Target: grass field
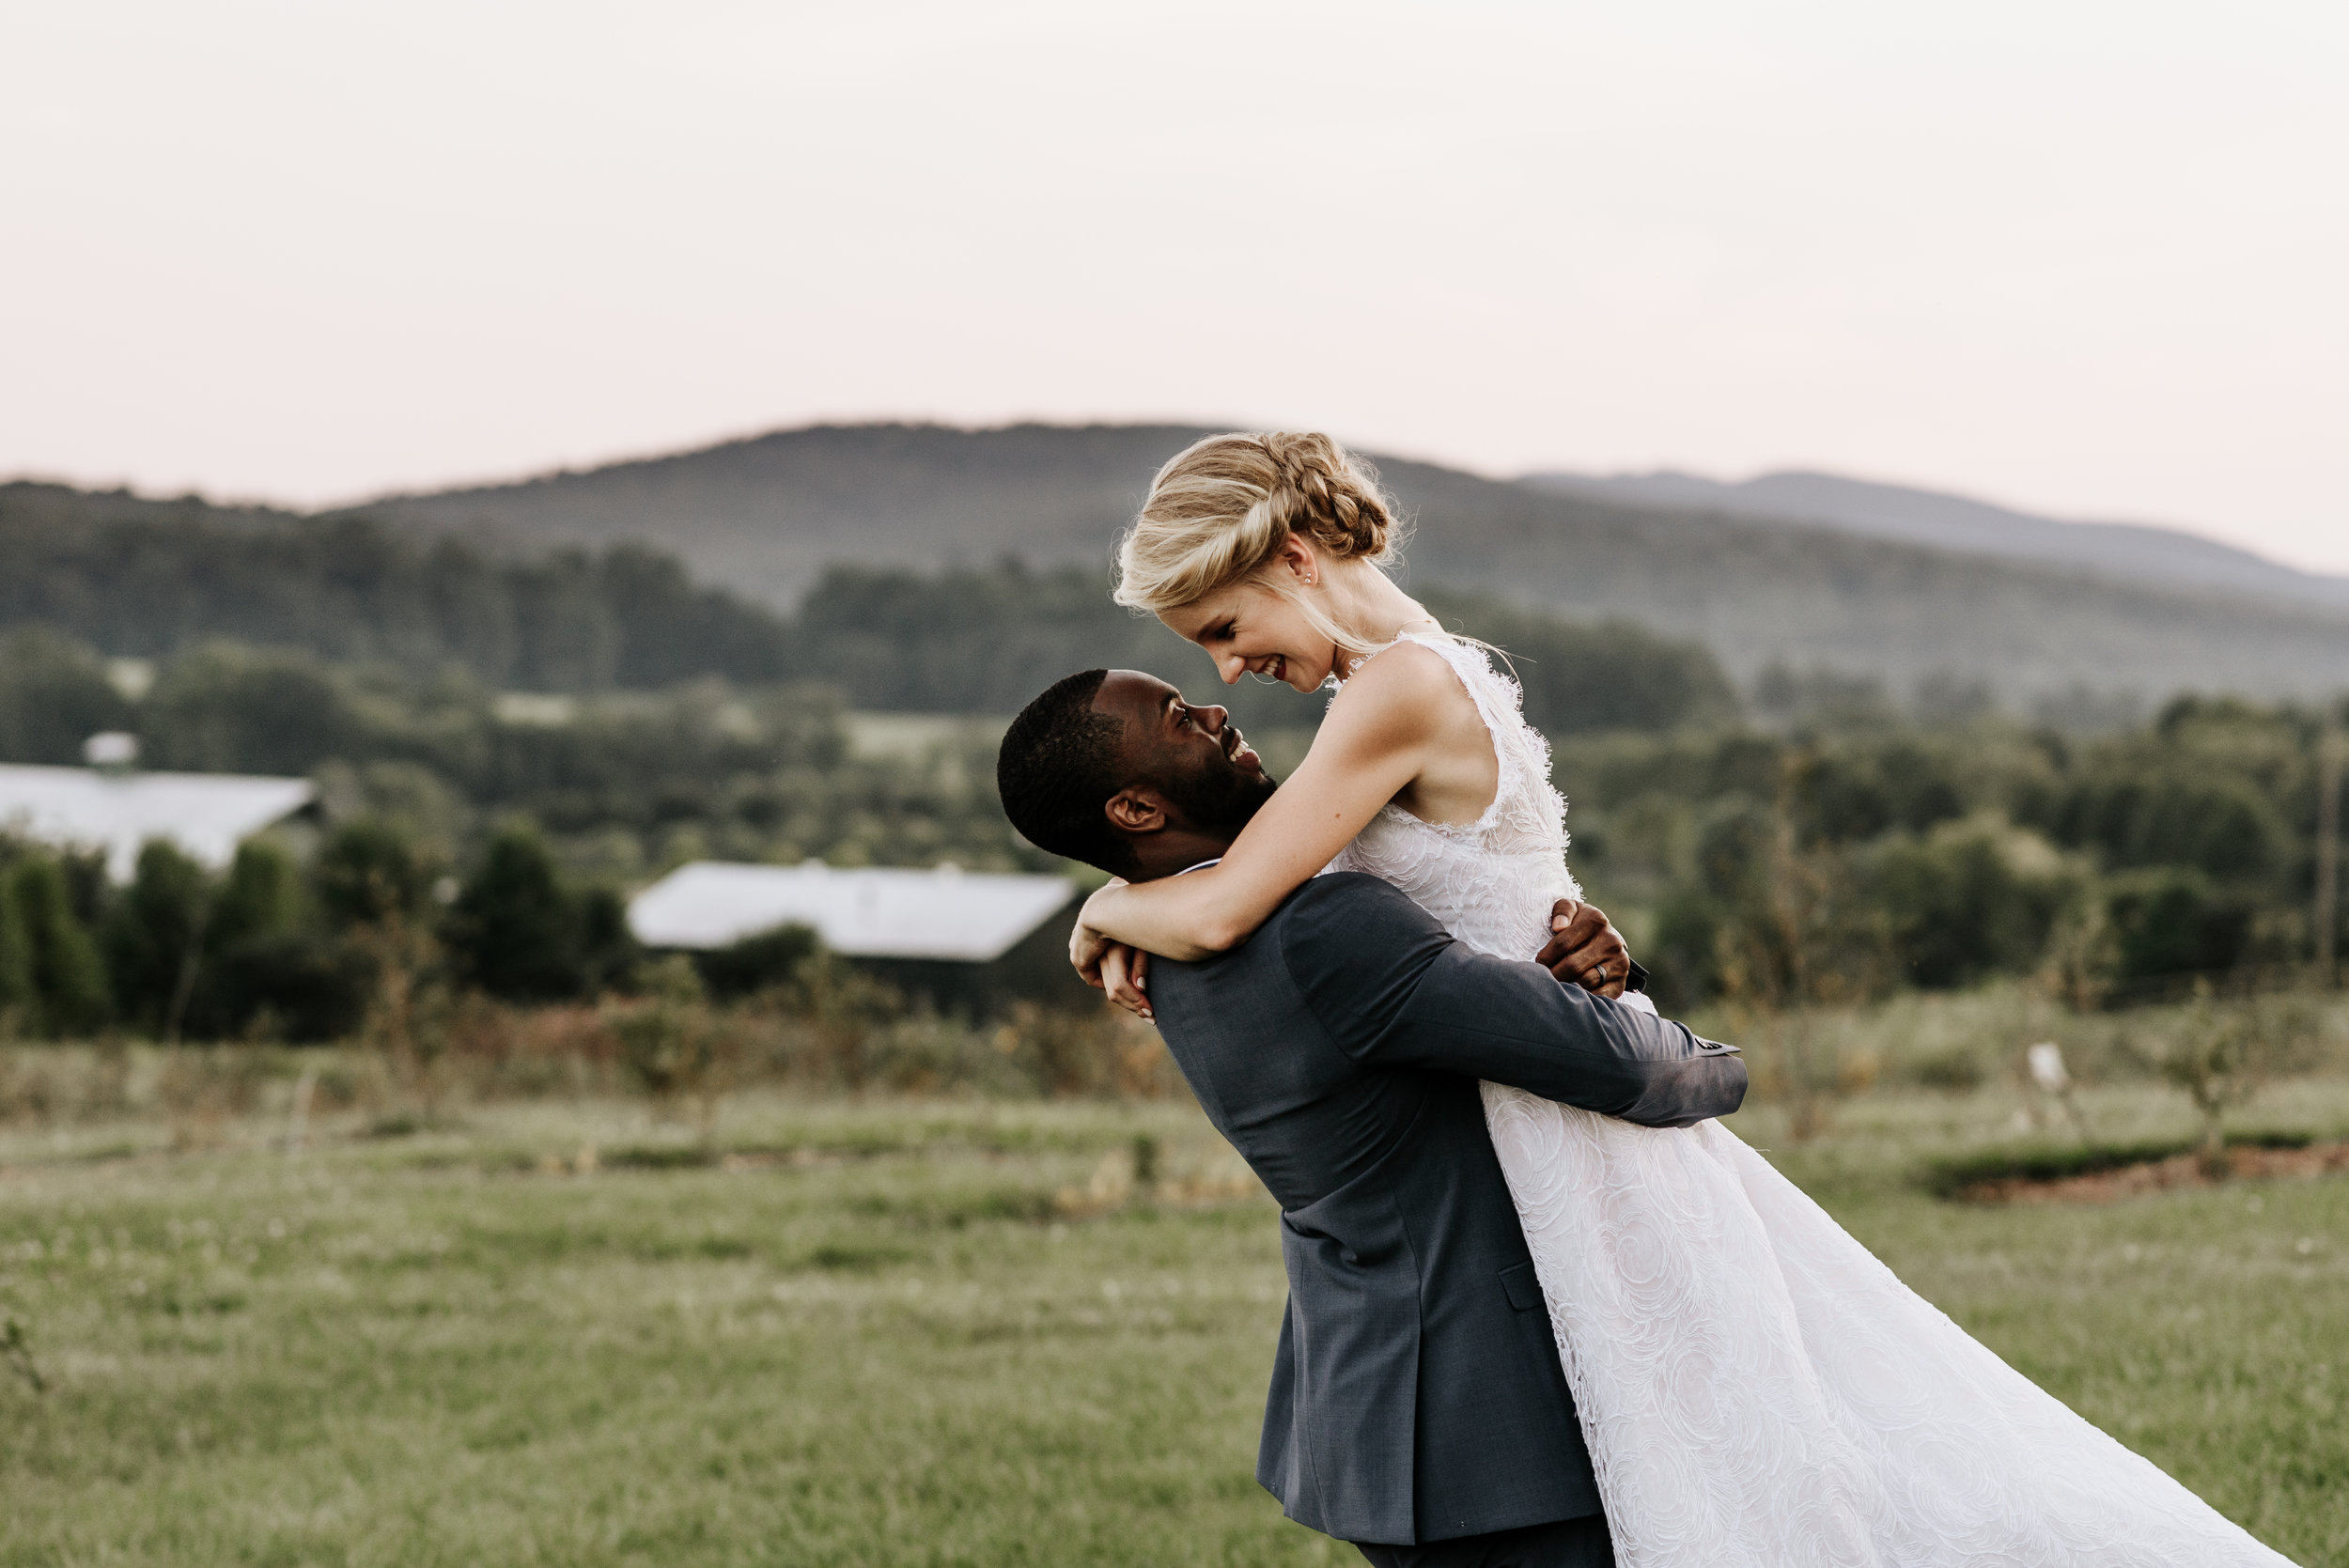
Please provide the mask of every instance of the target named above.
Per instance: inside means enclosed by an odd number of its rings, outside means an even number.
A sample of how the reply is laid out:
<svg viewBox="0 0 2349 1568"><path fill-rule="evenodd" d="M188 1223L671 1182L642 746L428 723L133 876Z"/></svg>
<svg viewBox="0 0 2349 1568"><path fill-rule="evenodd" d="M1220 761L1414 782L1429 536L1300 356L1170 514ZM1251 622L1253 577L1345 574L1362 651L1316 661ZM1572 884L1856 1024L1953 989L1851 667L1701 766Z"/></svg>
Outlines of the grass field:
<svg viewBox="0 0 2349 1568"><path fill-rule="evenodd" d="M727 1115L733 1170L681 1166L682 1138L626 1103L472 1109L452 1126L396 1137L328 1136L305 1152L272 1147L262 1125L226 1127L224 1147L174 1154L160 1123L0 1134L0 1311L23 1323L46 1394L0 1367L0 1564L1272 1564L1361 1560L1283 1519L1250 1474L1283 1289L1273 1216L1192 1109L1170 1105L814 1105L752 1098ZM2232 1186L2097 1208L1970 1209L1933 1200L1906 1180L1921 1158L2010 1137L2011 1096L1871 1094L1840 1108L1831 1136L1778 1157L1906 1278L2017 1365L2305 1565L2349 1564L2349 1179ZM2248 1117L2263 1126L2349 1126L2349 1083L2276 1087ZM2186 1132L2174 1095L2112 1090L2092 1109L2113 1133ZM1148 1137L1158 1186L1130 1188L1135 1138ZM1766 1148L1782 1131L1760 1110L1739 1130Z"/></svg>

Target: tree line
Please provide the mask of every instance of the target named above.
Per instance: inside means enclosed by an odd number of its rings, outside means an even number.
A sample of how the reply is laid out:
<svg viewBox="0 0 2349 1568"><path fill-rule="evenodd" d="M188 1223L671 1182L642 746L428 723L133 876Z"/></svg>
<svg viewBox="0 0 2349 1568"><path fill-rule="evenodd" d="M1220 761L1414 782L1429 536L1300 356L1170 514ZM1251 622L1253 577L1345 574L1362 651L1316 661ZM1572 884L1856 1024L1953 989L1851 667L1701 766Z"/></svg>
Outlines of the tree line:
<svg viewBox="0 0 2349 1568"><path fill-rule="evenodd" d="M226 872L215 876L164 840L146 845L128 886L110 887L98 858L0 840L0 1035L66 1039L115 1029L159 1040L263 1037L310 1042L357 1034L385 1004L405 1005L421 972L507 1001L543 1001L590 997L628 981L637 959L615 890L566 877L542 841L524 826L495 832L459 878L397 825L367 817L341 825L303 858L275 836L246 841Z"/></svg>
<svg viewBox="0 0 2349 1568"><path fill-rule="evenodd" d="M991 767L974 756L908 762L851 754L837 691L819 686L741 687L708 679L652 691L610 693L521 716L496 691L459 669L421 675L388 666L334 665L302 651L206 644L162 663L142 697L124 695L95 651L43 630L0 636L0 761L73 765L87 734L111 728L137 735L145 768L314 777L330 823L372 815L398 822L447 860L511 816L533 820L568 864L623 880L689 857L791 862L820 854L847 862L926 865L950 857L973 867L1033 868L1046 862L1013 835L993 799Z"/></svg>
<svg viewBox="0 0 2349 1568"><path fill-rule="evenodd" d="M2169 995L2186 984L2303 964L2327 936L2337 950L2349 928L2313 929L2322 710L2182 695L2144 725L2085 740L1985 713L1939 727L1882 719L1775 734L1741 729L1658 737L1621 736L1559 748L1560 782L1573 800L1574 862L1599 895L1644 917L1650 966L1675 1005L1725 996L1776 1007L1857 1001L1903 987L1951 988L2002 975L2036 975L2082 1006Z"/></svg>
<svg viewBox="0 0 2349 1568"><path fill-rule="evenodd" d="M1013 559L936 572L837 565L823 574L791 616L691 581L677 557L636 543L508 556L360 514L310 518L20 483L0 485L0 548L11 568L0 581L0 627L42 626L110 656L165 660L215 641L303 651L329 663L373 663L424 676L455 669L491 688L549 692L654 690L707 675L747 686L820 680L863 709L1007 715L1059 675L1100 662L1149 668L1189 688L1213 686L1208 665L1159 625L1112 605L1104 572L1069 567L1039 571ZM1588 626L1474 596L1431 590L1431 608L1507 648L1527 676L1529 711L1556 734L1615 727L1661 729L1724 716L1736 706L1729 683L1704 648L1626 625ZM1310 698L1249 684L1233 695L1245 723L1311 724L1319 710Z"/></svg>
<svg viewBox="0 0 2349 1568"><path fill-rule="evenodd" d="M776 615L723 592L692 584L675 557L633 544L516 557L494 556L453 536L434 537L360 516L316 518L80 492L64 487L20 482L0 486L0 550L11 566L0 582L0 626L43 625L118 657L163 658L213 639L304 649L329 660L383 662L420 673L456 665L494 685L547 691L658 686L705 673L771 681L788 675L791 638Z"/></svg>

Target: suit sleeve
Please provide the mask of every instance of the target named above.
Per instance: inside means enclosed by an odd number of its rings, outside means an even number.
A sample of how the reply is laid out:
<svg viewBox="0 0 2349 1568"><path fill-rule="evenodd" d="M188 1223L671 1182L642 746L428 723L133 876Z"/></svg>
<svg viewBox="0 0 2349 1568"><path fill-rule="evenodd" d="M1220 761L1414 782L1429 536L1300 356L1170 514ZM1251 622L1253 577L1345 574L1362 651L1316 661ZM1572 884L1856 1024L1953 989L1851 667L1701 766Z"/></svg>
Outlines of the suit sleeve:
<svg viewBox="0 0 2349 1568"><path fill-rule="evenodd" d="M1389 883L1356 874L1334 874L1306 884L1279 923L1283 961L1318 1020L1340 1048L1364 1063L1447 1071L1509 1084L1548 1098L1649 1126L1683 1126L1738 1109L1748 1078L1735 1048L1699 1038L1682 1025L1562 984L1537 965L1478 955L1450 937L1428 914Z"/></svg>

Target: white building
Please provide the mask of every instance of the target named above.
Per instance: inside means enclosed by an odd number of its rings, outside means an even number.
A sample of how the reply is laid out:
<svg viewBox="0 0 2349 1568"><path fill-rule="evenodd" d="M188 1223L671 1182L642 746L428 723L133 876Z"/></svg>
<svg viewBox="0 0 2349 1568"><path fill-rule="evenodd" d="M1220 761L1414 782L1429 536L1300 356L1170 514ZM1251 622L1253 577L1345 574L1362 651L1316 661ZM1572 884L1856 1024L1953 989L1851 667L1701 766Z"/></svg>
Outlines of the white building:
<svg viewBox="0 0 2349 1568"><path fill-rule="evenodd" d="M1000 959L1071 902L1077 888L1067 878L1041 876L968 873L949 864L929 871L889 868L835 869L815 861L795 867L703 862L683 865L639 893L629 906L629 924L639 940L651 947L711 951L785 925L809 926L830 950L849 957L985 964Z"/></svg>
<svg viewBox="0 0 2349 1568"><path fill-rule="evenodd" d="M211 870L226 868L241 841L305 807L315 796L314 786L304 779L0 765L0 831L62 849L103 850L109 877L120 884L132 879L140 848L149 840L165 839Z"/></svg>

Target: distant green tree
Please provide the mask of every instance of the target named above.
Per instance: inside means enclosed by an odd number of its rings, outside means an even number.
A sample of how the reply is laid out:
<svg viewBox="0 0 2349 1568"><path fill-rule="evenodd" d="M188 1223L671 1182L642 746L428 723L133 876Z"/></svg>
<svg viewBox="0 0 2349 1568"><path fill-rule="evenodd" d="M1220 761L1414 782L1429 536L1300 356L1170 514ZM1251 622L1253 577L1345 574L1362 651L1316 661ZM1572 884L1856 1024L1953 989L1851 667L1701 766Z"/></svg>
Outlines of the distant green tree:
<svg viewBox="0 0 2349 1568"><path fill-rule="evenodd" d="M793 634L782 616L723 590L693 586L674 556L636 544L599 552L558 551L540 559L494 559L459 539L350 515L317 519L207 505L192 498L165 503L20 482L0 485L0 625L45 624L111 652L163 659L214 639L303 650L328 660L390 663L421 675L454 661L491 685L547 691L655 686L709 674L755 682L790 678Z"/></svg>
<svg viewBox="0 0 2349 1568"><path fill-rule="evenodd" d="M8 872L4 893L12 902L23 937L32 996L30 1032L63 1038L84 1033L103 1025L110 1012L107 982L99 949L73 909L69 879L54 856L37 852L21 857Z"/></svg>
<svg viewBox="0 0 2349 1568"><path fill-rule="evenodd" d="M117 1016L132 1029L156 1038L172 1032L198 977L205 924L210 917L213 887L204 869L169 841L155 839L141 846L132 883L115 897L101 928Z"/></svg>
<svg viewBox="0 0 2349 1568"><path fill-rule="evenodd" d="M369 954L349 936L317 920L301 869L285 848L266 838L242 844L216 896L205 935L203 970L190 1010L187 1032L199 1037L235 1037L257 1031L293 1041L327 1041L347 1036L357 1029L370 995L375 971Z"/></svg>
<svg viewBox="0 0 2349 1568"><path fill-rule="evenodd" d="M272 936L300 928L307 911L300 868L283 846L267 839L252 839L240 846L216 898L207 935L215 947L225 948L253 937Z"/></svg>
<svg viewBox="0 0 2349 1568"><path fill-rule="evenodd" d="M132 706L107 680L103 665L88 648L44 628L31 626L0 637L0 762L57 765L79 764L84 741L93 732L130 728Z"/></svg>
<svg viewBox="0 0 2349 1568"><path fill-rule="evenodd" d="M1865 872L1866 895L1882 909L1892 959L1912 985L1934 989L1964 985L1996 973L2028 973L2041 963L2057 919L2081 890L2085 874L2044 841L1994 816L1944 824L1924 836L1896 835L1874 848Z"/></svg>
<svg viewBox="0 0 2349 1568"><path fill-rule="evenodd" d="M458 978L494 996L512 1001L550 1001L578 997L616 977L628 944L618 898L606 890L576 891L567 884L544 841L531 829L511 825L495 835L450 909L443 935Z"/></svg>
<svg viewBox="0 0 2349 1568"><path fill-rule="evenodd" d="M141 728L148 740L150 765L195 770L301 775L324 757L347 754L365 733L366 723L334 676L307 654L214 645L173 661L161 675L142 707Z"/></svg>
<svg viewBox="0 0 2349 1568"><path fill-rule="evenodd" d="M4 877L0 872L0 1038L32 1032L38 1023L38 997L34 983L31 948L24 923Z"/></svg>
<svg viewBox="0 0 2349 1568"><path fill-rule="evenodd" d="M1231 709L1243 724L1311 727L1319 721L1317 702L1277 687L1250 683L1221 688L1207 662L1154 619L1136 617L1112 603L1103 577L1073 567L1042 571L1009 558L986 567L955 567L930 575L903 568L835 566L810 590L798 616L796 668L841 684L858 707L895 710L1007 714L1063 675L1097 663L1143 668ZM1551 734L1622 729L1653 731L1724 720L1738 709L1734 690L1713 656L1699 644L1673 640L1624 622L1580 623L1475 593L1431 589L1424 600L1448 625L1503 648L1523 685L1527 716Z"/></svg>
<svg viewBox="0 0 2349 1568"><path fill-rule="evenodd" d="M1496 646L1523 691L1523 713L1535 727L1551 736L1610 730L1658 731L1722 722L1736 718L1740 706L1735 689L1710 651L1698 642L1674 640L1625 621L1576 622L1486 597L1448 590L1427 590L1419 597L1447 626Z"/></svg>
<svg viewBox="0 0 2349 1568"><path fill-rule="evenodd" d="M2259 880L2276 871L2284 859L2286 833L2276 806L2254 783L2209 762L2171 757L2154 759L2116 757L2077 784L2059 809L2056 828L2061 840L2097 850L2110 866L2188 865L2219 881Z"/></svg>
<svg viewBox="0 0 2349 1568"><path fill-rule="evenodd" d="M617 890L599 882L577 891L583 990L590 994L627 984L643 956L626 922L626 901Z"/></svg>
<svg viewBox="0 0 2349 1568"><path fill-rule="evenodd" d="M2242 897L2218 889L2208 876L2193 866L2144 867L2112 876L2103 891L2102 899L2113 975L2121 982L2146 982L2220 973L2232 969L2245 956L2251 934L2251 909Z"/></svg>
<svg viewBox="0 0 2349 1568"><path fill-rule="evenodd" d="M816 953L819 944L816 934L808 925L787 924L742 939L728 946L692 955L692 962L708 993L723 1001L790 985L801 965Z"/></svg>
<svg viewBox="0 0 2349 1568"><path fill-rule="evenodd" d="M366 816L349 821L334 830L316 856L311 875L319 903L327 918L339 927L380 926L393 922L420 923L428 909L435 870L404 830L384 818Z"/></svg>

